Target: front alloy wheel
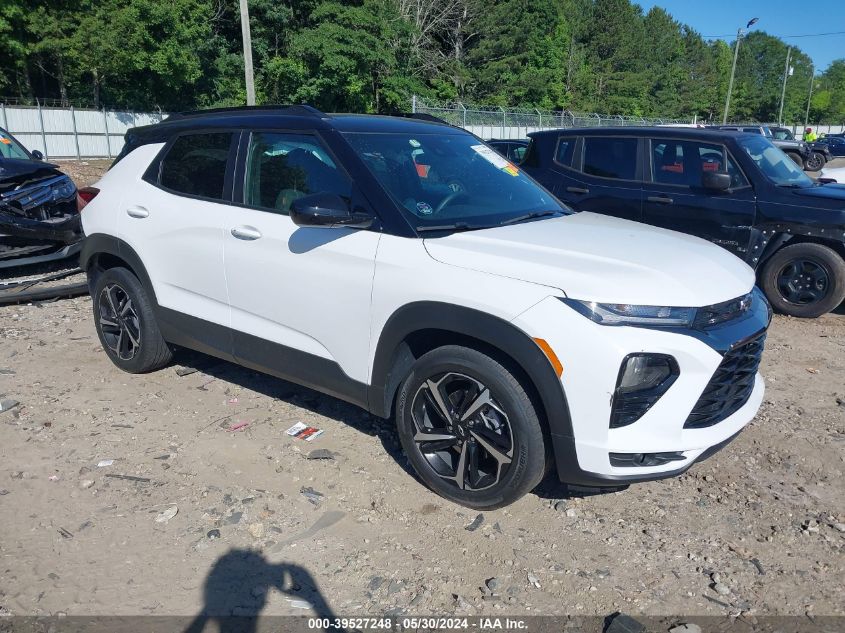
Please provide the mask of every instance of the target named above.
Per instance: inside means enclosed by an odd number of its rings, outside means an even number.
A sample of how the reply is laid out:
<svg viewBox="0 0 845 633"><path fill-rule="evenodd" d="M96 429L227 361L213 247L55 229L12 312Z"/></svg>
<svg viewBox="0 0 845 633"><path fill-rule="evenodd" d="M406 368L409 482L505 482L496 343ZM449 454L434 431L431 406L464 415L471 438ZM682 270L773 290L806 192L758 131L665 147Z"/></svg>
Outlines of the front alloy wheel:
<svg viewBox="0 0 845 633"><path fill-rule="evenodd" d="M494 400L489 388L474 378L455 372L428 379L420 386L413 401L411 414L415 428L414 441L420 453L439 477L461 490L479 491L489 488L499 482L512 462L514 445L510 423L501 406Z"/></svg>
<svg viewBox="0 0 845 633"><path fill-rule="evenodd" d="M396 402L396 420L400 439L406 455L422 481L435 492L452 501L476 509L493 509L510 504L534 488L541 480L546 471L547 453L539 417L532 401L523 385L507 366L479 351L458 345L446 345L425 353L415 361L399 389Z"/></svg>

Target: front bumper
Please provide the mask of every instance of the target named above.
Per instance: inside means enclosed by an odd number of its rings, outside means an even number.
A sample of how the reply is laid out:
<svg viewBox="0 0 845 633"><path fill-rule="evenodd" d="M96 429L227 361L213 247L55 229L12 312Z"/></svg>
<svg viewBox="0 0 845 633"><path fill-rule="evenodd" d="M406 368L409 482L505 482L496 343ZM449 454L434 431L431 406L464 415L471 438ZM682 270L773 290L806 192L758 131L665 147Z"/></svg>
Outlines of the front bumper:
<svg viewBox="0 0 845 633"><path fill-rule="evenodd" d="M608 486L675 476L714 453L733 439L754 417L763 399L764 381L757 373L747 398L740 408L706 428L686 428L685 423L722 362L727 351L764 333L770 321L770 308L760 293L756 292L751 309L744 317L705 331L606 326L597 324L567 308L556 297L545 300L517 318L514 323L534 337L546 339L564 367L561 381L569 409L569 427L552 422L551 436L558 476L562 482L584 486ZM612 400L621 363L631 353L667 354L676 359L680 370L678 378L660 399L636 422L620 428L609 428ZM611 454L671 455L671 460L653 465L613 465ZM560 418L550 415L550 421Z"/></svg>

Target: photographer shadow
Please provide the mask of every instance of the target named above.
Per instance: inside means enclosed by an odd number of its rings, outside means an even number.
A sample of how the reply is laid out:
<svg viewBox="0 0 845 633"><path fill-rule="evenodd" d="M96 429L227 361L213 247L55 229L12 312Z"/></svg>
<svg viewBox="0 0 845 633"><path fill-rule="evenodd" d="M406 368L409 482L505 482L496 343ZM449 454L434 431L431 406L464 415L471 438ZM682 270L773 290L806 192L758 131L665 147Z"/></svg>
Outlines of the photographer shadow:
<svg viewBox="0 0 845 633"><path fill-rule="evenodd" d="M277 590L292 599L310 604L310 611L303 609L303 614L320 618L335 619L334 615L312 576L304 567L286 563L273 564L256 551L234 548L219 558L207 576L204 587L204 605L202 610L185 629L184 633L200 633L218 631L222 633L253 633L257 631L258 617L266 605L270 591ZM217 625L208 628L209 621Z"/></svg>

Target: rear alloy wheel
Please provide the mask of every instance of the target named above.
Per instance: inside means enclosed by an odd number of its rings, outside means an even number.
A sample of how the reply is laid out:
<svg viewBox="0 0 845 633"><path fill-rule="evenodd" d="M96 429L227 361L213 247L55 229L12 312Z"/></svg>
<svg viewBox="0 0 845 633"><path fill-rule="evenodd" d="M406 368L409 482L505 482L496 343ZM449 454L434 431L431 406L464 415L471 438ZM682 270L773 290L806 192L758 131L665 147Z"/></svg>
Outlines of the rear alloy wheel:
<svg viewBox="0 0 845 633"><path fill-rule="evenodd" d="M785 247L779 251L765 264L761 276L762 286L773 307L779 312L796 317L815 318L835 309L845 298L845 262L836 251L824 245L812 243L801 243Z"/></svg>
<svg viewBox="0 0 845 633"><path fill-rule="evenodd" d="M819 152L812 152L806 163L806 170L811 171L819 171L825 166L826 162L825 158L823 154Z"/></svg>
<svg viewBox="0 0 845 633"><path fill-rule="evenodd" d="M545 472L545 448L538 418L529 397L511 373L496 361L477 351L459 346L447 346L430 352L419 359L401 388L397 408L398 427L403 446L418 474L429 487L448 499L473 508L491 509L509 504L536 486Z"/></svg>
<svg viewBox="0 0 845 633"><path fill-rule="evenodd" d="M171 361L172 353L162 336L155 319L152 303L135 274L124 268L111 268L101 273L93 284L92 295L96 330L106 353L117 367L130 373L142 373L159 369Z"/></svg>

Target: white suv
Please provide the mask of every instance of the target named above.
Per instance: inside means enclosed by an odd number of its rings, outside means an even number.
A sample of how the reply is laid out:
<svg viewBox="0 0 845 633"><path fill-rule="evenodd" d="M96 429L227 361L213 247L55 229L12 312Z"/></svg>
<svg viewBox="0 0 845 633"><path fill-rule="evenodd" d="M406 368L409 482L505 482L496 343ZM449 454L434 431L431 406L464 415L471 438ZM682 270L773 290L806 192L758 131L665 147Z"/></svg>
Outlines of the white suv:
<svg viewBox="0 0 845 633"><path fill-rule="evenodd" d="M492 509L512 502L535 487L550 467L568 484L602 487L677 475L730 441L755 415L765 390L757 370L771 313L748 266L716 245L677 233L591 213L573 213L511 163L466 131L424 119L325 114L306 106L220 110L173 116L161 124L131 130L119 159L95 187L81 191L85 237L81 260L89 277L98 334L107 354L123 371L147 372L167 364L174 346L188 347L281 377L356 404L381 417L394 417L405 452L422 480L437 493L467 507Z"/></svg>

